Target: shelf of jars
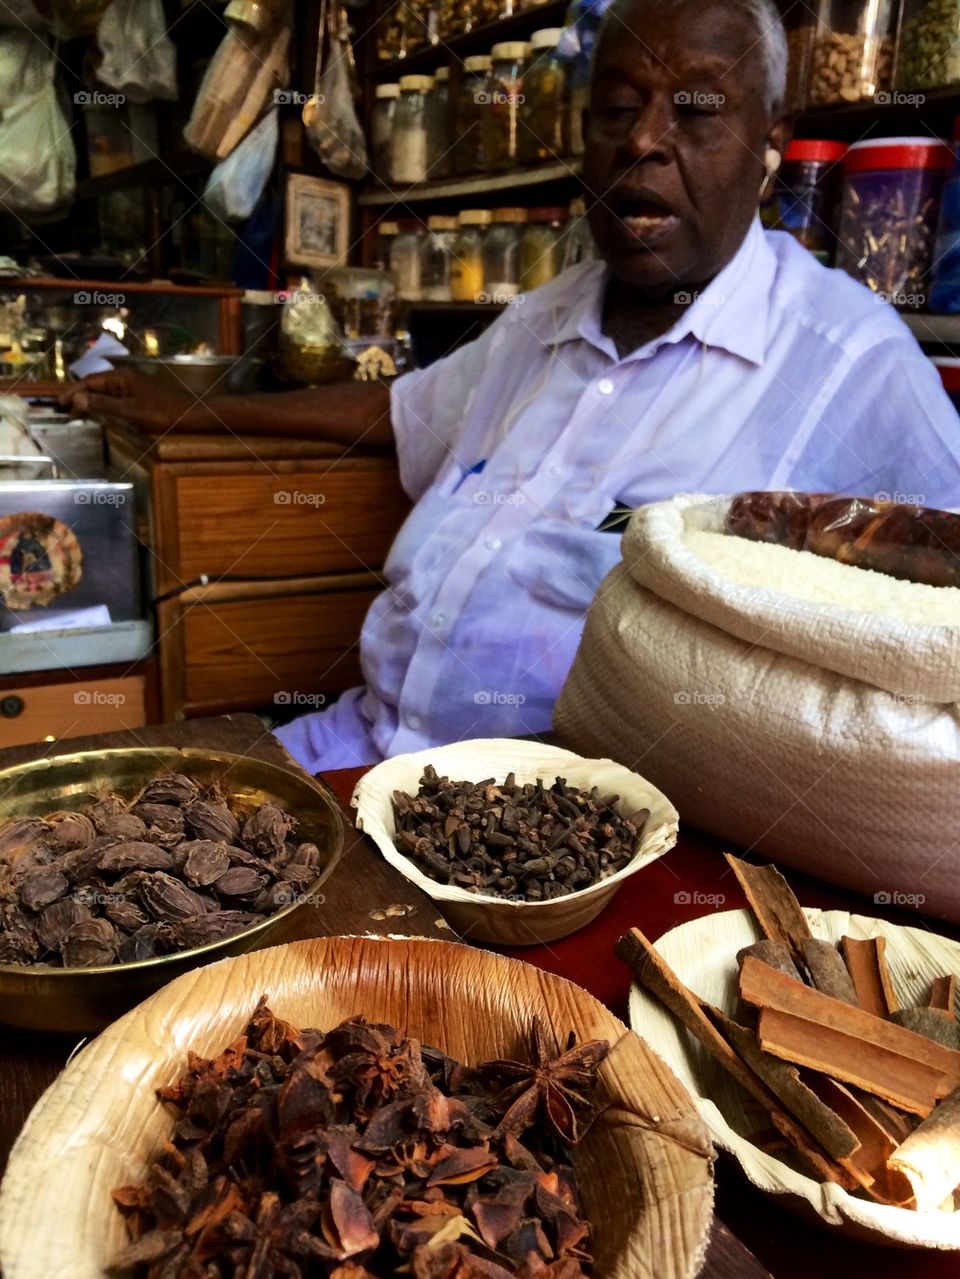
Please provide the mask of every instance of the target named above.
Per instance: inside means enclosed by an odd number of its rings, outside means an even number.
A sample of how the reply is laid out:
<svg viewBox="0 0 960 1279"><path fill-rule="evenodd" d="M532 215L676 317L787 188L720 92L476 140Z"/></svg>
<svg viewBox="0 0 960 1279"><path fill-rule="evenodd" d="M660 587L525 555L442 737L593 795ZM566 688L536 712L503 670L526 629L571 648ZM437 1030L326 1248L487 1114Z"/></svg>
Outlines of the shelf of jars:
<svg viewBox="0 0 960 1279"><path fill-rule="evenodd" d="M563 26L569 0L546 0L545 4L532 4L502 16L474 22L469 31L452 29L450 34L445 34L443 25L431 32L431 12L438 12L442 23L448 10L455 6L443 6L442 10L424 9L422 18L416 5L398 4L392 12L401 12L421 29L424 38L400 56L385 57L381 55L372 70L378 80L396 79L400 75L428 72L445 59L459 59L477 53L488 53L492 43L521 39L537 27ZM463 21L464 16L471 8L469 1L458 6L446 21ZM394 29L392 48L399 47L404 34ZM389 13L382 21L389 26Z"/></svg>
<svg viewBox="0 0 960 1279"><path fill-rule="evenodd" d="M414 184L404 188L391 188L376 184L360 195L357 202L362 206L390 206L456 199L464 197L533 188L559 182L571 181L580 175L581 162L577 157L567 160L493 174L482 174L468 177Z"/></svg>

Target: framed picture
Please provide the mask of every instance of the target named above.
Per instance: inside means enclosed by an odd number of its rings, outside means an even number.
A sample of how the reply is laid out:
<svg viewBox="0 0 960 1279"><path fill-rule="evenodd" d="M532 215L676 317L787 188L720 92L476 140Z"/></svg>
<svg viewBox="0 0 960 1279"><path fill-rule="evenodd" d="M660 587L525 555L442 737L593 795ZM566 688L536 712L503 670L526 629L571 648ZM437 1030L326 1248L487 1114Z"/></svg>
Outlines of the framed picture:
<svg viewBox="0 0 960 1279"><path fill-rule="evenodd" d="M287 180L285 210L285 258L288 264L322 268L346 264L349 245L350 209L350 190L347 185L306 175L290 175Z"/></svg>

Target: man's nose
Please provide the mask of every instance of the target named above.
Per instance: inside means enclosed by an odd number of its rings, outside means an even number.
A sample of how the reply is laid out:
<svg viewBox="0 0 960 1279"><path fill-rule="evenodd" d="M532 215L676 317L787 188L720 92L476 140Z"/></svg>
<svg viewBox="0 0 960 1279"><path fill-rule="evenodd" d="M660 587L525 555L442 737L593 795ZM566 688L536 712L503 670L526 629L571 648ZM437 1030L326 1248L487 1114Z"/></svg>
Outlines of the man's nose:
<svg viewBox="0 0 960 1279"><path fill-rule="evenodd" d="M632 156L637 159L662 159L666 157L670 134L674 124L674 111L672 102L661 100L660 95L654 95L644 106L633 121L626 140L627 148Z"/></svg>

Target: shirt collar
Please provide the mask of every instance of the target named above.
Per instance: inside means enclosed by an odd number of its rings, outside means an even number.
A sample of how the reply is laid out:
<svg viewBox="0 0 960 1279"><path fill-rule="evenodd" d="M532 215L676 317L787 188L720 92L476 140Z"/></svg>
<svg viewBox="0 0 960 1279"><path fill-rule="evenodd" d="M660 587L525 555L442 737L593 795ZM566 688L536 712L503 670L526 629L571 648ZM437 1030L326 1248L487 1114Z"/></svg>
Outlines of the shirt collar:
<svg viewBox="0 0 960 1279"><path fill-rule="evenodd" d="M680 341L689 334L706 346L720 348L760 366L765 360L771 295L776 271L776 258L759 221L756 217L739 249L731 260L666 333L632 354L652 354L659 346ZM560 316L548 340L551 345L582 338L619 360L612 343L601 331L601 309L609 272L602 270L597 273L595 288L584 290Z"/></svg>

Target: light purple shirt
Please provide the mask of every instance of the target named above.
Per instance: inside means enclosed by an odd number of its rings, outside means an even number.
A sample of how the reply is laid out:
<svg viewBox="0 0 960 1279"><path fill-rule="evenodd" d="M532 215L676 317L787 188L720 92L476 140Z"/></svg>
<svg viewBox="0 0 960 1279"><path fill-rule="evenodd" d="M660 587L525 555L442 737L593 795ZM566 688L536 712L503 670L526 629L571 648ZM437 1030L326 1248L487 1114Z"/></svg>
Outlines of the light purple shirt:
<svg viewBox="0 0 960 1279"><path fill-rule="evenodd" d="M416 505L396 539L384 570L389 585L368 612L360 641L366 688L352 690L326 711L299 719L277 734L310 771L350 766L473 736L512 736L545 730L577 647L586 611L602 578L620 558L619 536L596 530L617 504L633 507L685 491L716 493L783 487L866 495L908 493L927 506L950 507L960 504L960 422L933 369L894 310L841 272L824 269L786 233L764 232L755 221L736 256L666 334L622 358L599 324L606 271L599 261L578 265L510 307L480 338L433 365L398 379L393 388L392 411L402 484Z"/></svg>

